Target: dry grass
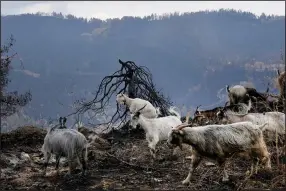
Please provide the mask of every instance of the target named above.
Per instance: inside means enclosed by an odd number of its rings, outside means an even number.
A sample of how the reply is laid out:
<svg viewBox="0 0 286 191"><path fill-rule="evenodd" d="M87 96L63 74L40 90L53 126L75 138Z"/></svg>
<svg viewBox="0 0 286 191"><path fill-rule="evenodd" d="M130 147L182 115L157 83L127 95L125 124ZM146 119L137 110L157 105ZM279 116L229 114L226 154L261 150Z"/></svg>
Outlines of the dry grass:
<svg viewBox="0 0 286 191"><path fill-rule="evenodd" d="M217 166L209 166L203 161L196 171L189 186L182 186L181 181L187 176L189 165L189 161L184 158L190 154L186 148L178 153L178 158L171 157L172 151L164 143L158 144L158 159L152 163L150 153L141 130L124 134L117 131L104 136L109 139L113 134L112 144L111 148L105 149L99 144L90 148L88 165L89 171L87 177L81 177L78 169L76 174L71 177L64 177L68 169L64 163L60 166L61 171L59 177L55 176L54 163L47 169L48 175L45 177L39 176L42 169L42 163L33 159L42 157L39 148L43 142L43 138L44 133L36 128L29 127L8 134L4 134L4 143L13 142L13 144L5 147L0 158L2 173L0 181L2 190L15 189L35 189L39 190L56 189L70 189L75 190L79 189L92 190L129 189L144 190L150 189L163 190L169 189L178 190L233 190L254 188L265 189L285 187L285 181L283 182L281 167L278 168L276 164L276 148L272 146L268 148L272 154L272 158L273 173L267 173L262 170L256 175L246 180L244 174L250 165L250 161L239 159L231 159L228 163L228 171L230 175L230 182L226 183L222 183L221 179L222 175ZM32 162L26 161L13 167L9 163L7 159L12 156L19 157L23 151L29 154Z"/></svg>

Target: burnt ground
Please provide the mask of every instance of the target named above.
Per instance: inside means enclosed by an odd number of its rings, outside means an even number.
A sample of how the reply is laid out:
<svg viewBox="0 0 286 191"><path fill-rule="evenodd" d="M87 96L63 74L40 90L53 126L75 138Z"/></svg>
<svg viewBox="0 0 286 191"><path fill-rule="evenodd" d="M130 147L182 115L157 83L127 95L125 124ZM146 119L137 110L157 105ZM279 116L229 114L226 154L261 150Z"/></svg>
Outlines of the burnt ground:
<svg viewBox="0 0 286 191"><path fill-rule="evenodd" d="M81 176L79 167L71 177L66 176L68 169L66 162L62 159L60 167L60 173L57 177L55 169L55 160L51 160L46 176L41 176L42 168L42 160L43 156L40 151L41 146L46 132L38 128L30 127L24 127L15 131L2 135L2 142L3 146L0 159L1 175L0 180L1 190L46 190L50 189L57 190L115 190L120 189L129 190L172 190L232 190L252 188L265 189L285 187L285 179L283 183L283 171L277 167L276 162L275 154L272 154L272 163L273 171L269 173L261 169L258 174L248 179L245 179L245 172L250 165L250 161L239 159L231 159L228 163L228 172L231 180L227 183L222 183L222 173L217 166L206 163L207 161L202 162L195 172L190 185L186 186L182 185L181 181L186 178L188 171L190 161L185 158L189 154L187 149L177 152L177 158L171 156L172 151L163 143L159 145L158 159L152 163L150 154L143 134L139 131L122 133L115 131L107 135L102 136L105 140L109 140L110 144L105 143L101 141L95 142L89 151L88 173L85 177ZM272 152L275 148L268 148Z"/></svg>

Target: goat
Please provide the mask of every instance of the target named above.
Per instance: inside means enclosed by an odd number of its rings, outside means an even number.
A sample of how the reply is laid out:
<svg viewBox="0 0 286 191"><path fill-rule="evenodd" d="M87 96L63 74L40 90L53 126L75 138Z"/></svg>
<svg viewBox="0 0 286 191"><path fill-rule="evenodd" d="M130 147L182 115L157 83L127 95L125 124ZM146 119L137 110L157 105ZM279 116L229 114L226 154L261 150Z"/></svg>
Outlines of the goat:
<svg viewBox="0 0 286 191"><path fill-rule="evenodd" d="M285 114L280 112L275 112L255 113L248 113L248 111L251 108L251 100L249 100L248 110L245 113L241 114L231 111L226 108L220 110L217 114L218 118L223 121L231 123L242 122L249 121L255 124L260 125L261 125L267 122L268 124L265 129L267 133L266 134L266 140L275 141L276 137L276 131L279 137L285 134Z"/></svg>
<svg viewBox="0 0 286 191"><path fill-rule="evenodd" d="M244 104L240 104L240 103L235 105L231 105L227 106L227 104L230 102L226 102L224 107L216 107L212 109L208 110L200 111L198 110L201 105L197 106L195 111L194 114L194 119L196 119L199 124L203 125L202 120L204 119L208 120L205 124L205 125L210 123L211 121L213 124L217 124L218 120L217 113L218 112L223 109L225 108L229 109L234 110L234 109L239 110L245 109Z"/></svg>
<svg viewBox="0 0 286 191"><path fill-rule="evenodd" d="M250 176L253 174L253 163L257 158L264 164L266 169L271 170L271 165L270 156L267 149L262 133L264 127L266 123L260 126L254 124L250 122L239 122L241 123L236 123L224 125L211 125L194 127L176 128L169 132L168 139L167 143L170 148L177 146L182 147L180 146L184 143L192 146L192 159L188 175L186 179L181 183L188 184L194 171L200 163L203 158L207 158L216 161L223 170L223 181L228 181L228 175L225 169L225 163L227 159L238 153L243 153L248 152L252 159L252 162Z"/></svg>
<svg viewBox="0 0 286 191"><path fill-rule="evenodd" d="M245 87L241 85L236 85L230 88L228 84L226 87L226 88L228 95L230 103L230 105L238 104L239 103L245 103L246 99L246 97L245 97L247 93L247 91Z"/></svg>
<svg viewBox="0 0 286 191"><path fill-rule="evenodd" d="M45 175L49 160L50 160L51 154L55 154L56 156L56 167L57 173L58 175L59 163L60 159L63 155L63 157L67 157L69 161L69 174L71 174L72 170L72 163L76 156L81 165L82 165L82 175L85 175L86 168L87 162L87 152L88 142L84 135L76 130L74 129L57 129L54 127L49 129L44 139L44 144L42 145L42 149L41 149L44 155L44 168L43 175Z"/></svg>
<svg viewBox="0 0 286 191"><path fill-rule="evenodd" d="M215 120L216 116L212 114L217 113L216 111L220 108L219 107L209 110L200 111L198 110L201 105L200 105L198 106L197 106L195 111L194 114L194 118L197 119L198 122L201 123L202 123L203 118L204 119L207 119L208 121L207 120L206 124L210 122L211 120Z"/></svg>
<svg viewBox="0 0 286 191"><path fill-rule="evenodd" d="M117 103L121 104L126 105L130 112L131 113L135 113L138 109L143 107L145 105L147 106L141 112L141 114L145 116L147 118L157 118L159 114L160 116L160 112L159 108L155 108L149 101L139 98L129 98L126 94L121 93L117 94L116 99Z"/></svg>
<svg viewBox="0 0 286 191"><path fill-rule="evenodd" d="M254 88L250 88L246 87L245 88L247 92L247 93L252 100L253 101L264 101L264 102L266 101L268 96L269 96L268 91L269 93L269 88L268 86L265 93L259 92Z"/></svg>
<svg viewBox="0 0 286 191"><path fill-rule="evenodd" d="M230 88L228 85L226 87L230 103L230 105L232 105L240 103L248 103L246 102L250 99L254 102L262 101L265 102L267 101L268 94L269 88L267 88L266 93L264 93L256 92L258 91L254 88L245 87L241 85L236 85Z"/></svg>
<svg viewBox="0 0 286 191"><path fill-rule="evenodd" d="M170 116L155 118L146 118L143 114L142 116L141 111L148 105L146 104L145 106L140 109L134 114L132 114L132 119L131 117L130 125L134 128L136 128L138 124L143 128L146 134L146 139L148 143L148 147L150 148L150 152L154 160L156 157L156 146L158 142L169 139L168 138L168 134L172 129L172 127L182 124L182 123L180 119L181 117L179 113L177 113L177 116ZM173 155L175 151L176 150L174 150Z"/></svg>

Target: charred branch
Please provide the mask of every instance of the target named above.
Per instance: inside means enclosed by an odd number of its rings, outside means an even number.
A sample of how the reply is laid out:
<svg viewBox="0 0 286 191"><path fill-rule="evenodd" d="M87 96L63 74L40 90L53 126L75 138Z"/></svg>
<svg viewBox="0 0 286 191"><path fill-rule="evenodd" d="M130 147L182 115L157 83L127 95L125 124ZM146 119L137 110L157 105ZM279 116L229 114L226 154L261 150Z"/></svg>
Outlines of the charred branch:
<svg viewBox="0 0 286 191"><path fill-rule="evenodd" d="M134 62L130 61L124 62L119 59L119 61L121 68L117 71L110 75L103 78L95 94L95 97L90 101L76 101L77 108L75 112L69 115L78 114L82 114L87 111L90 110L97 114L104 113L112 97L119 93L127 93L129 97L134 98L136 97L150 101L155 107L159 107L163 116L165 116L169 114L168 110L171 104L170 98L164 96L160 91L156 90L155 85L152 79L152 75L148 68L143 66L137 66ZM104 124L114 124L120 120L122 124L127 122L127 109L123 110L117 105L116 110L109 121Z"/></svg>

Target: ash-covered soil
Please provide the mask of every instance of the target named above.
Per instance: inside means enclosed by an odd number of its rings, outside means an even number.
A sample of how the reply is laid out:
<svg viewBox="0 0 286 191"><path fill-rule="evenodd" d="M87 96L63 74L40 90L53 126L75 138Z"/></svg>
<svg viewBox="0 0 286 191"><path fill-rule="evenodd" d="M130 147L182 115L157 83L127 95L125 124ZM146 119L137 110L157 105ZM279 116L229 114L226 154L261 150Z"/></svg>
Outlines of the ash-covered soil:
<svg viewBox="0 0 286 191"><path fill-rule="evenodd" d="M245 173L251 162L243 159L230 159L227 165L230 181L226 183L221 182L222 174L219 168L208 161L203 161L194 174L190 185L185 186L180 183L188 175L189 163L188 157L190 154L187 147L177 153L177 157L172 157L172 150L167 147L164 143L159 144L158 159L152 162L150 154L143 133L139 130L123 133L116 131L98 137L93 135L93 139L90 137L91 131L84 131L85 136L89 137L89 141L94 140L89 150L88 161L88 172L86 176L81 176L79 165L73 176L66 176L68 170L67 163L63 157L60 164L60 175L56 175L54 158L50 162L46 176L41 175L43 163L43 156L40 150L46 131L35 127L22 127L12 132L2 135L2 150L0 160L1 175L0 180L1 190L17 190L21 189L30 190L46 190L50 189L57 190L115 190L119 189L130 190L224 190L232 190L254 188L262 189L279 188L285 187L285 182L283 175L282 167L277 168L274 148L269 148L272 154L272 164L273 170L271 173L260 170L258 174L248 179L245 179Z"/></svg>

